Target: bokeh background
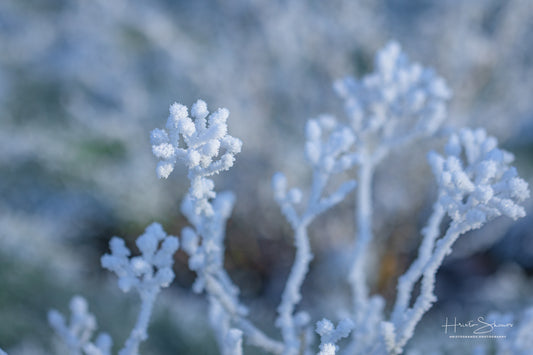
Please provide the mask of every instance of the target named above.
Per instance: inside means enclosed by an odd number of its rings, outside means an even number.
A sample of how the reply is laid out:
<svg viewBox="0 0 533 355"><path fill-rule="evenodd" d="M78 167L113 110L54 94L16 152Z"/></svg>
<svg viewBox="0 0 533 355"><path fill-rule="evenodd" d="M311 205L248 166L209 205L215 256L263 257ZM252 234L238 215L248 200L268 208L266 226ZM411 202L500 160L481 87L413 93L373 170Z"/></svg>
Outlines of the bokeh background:
<svg viewBox="0 0 533 355"><path fill-rule="evenodd" d="M200 97L213 109L226 106L230 111L230 132L245 142L235 168L216 179L217 189L233 189L237 196L236 208L228 226L226 269L242 290L243 300L268 333L276 334L271 324L294 255L290 230L273 202L269 178L279 169L287 174L292 184L305 186L310 176L303 158L303 130L306 119L327 111L343 119L342 102L333 94L332 81L347 75L361 76L372 70L374 53L392 38L398 40L412 59L434 68L455 92L449 107L449 118L441 135L395 153L377 172L374 197L377 261L371 276L374 291L393 298L396 279L415 257L422 227L435 197L434 184L424 157L429 149L441 149L445 132L460 126L483 127L516 155L519 173L528 181L533 181L533 4L530 0L444 1L357 0L303 1L259 0L242 1L102 0L1 0L0 5L0 345L11 354L58 354L61 349L45 319L49 307L65 311L73 294L84 294L102 329L111 333L119 346L134 323L138 303L134 295L124 295L116 288L114 277L100 268L99 259L114 234L128 239L131 244L150 222L157 221L176 236L186 224L178 208L187 187L184 171L178 169L169 180L158 181L149 141L149 130L164 125L172 101L190 105ZM438 330L444 317L456 314L469 318L492 311L515 312L533 303L533 225L531 216L514 223L502 219L461 239L440 272L437 289L439 303L424 320L420 337L410 343L423 349L429 331L433 350L473 349L476 344L447 342ZM187 270L185 254L176 257L177 282L162 294L156 308L148 342L141 348L145 354L212 354L217 352L206 322L206 303L188 290L195 276ZM352 196L313 226L312 241L315 258L305 289L302 308L311 309L315 318L336 317L336 306L347 298L343 276L354 231Z"/></svg>

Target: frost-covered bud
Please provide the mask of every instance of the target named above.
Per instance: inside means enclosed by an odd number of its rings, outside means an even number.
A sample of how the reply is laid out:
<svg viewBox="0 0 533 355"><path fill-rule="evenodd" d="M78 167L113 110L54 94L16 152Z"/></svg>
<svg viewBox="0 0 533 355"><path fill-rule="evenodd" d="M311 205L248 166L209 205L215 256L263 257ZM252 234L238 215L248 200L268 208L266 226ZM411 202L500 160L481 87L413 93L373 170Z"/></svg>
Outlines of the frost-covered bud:
<svg viewBox="0 0 533 355"><path fill-rule="evenodd" d="M211 189L197 189L201 184L203 178L227 170L233 166L235 159L235 155L241 151L242 141L227 134L227 120L230 112L225 108L219 109L210 115L205 102L199 99L191 108L191 118L188 113L187 107L176 103L170 106L170 112L165 129L154 129L151 133L152 152L160 161L157 166L156 170L158 178L168 178L174 169L177 161L182 160L189 170L189 176L195 186L192 190L196 205L195 212L210 214L212 210L209 200L214 197Z"/></svg>
<svg viewBox="0 0 533 355"><path fill-rule="evenodd" d="M155 278L158 284L162 287L168 287L173 280L175 276L174 273L170 267L164 267L166 268L159 269L156 274Z"/></svg>
<svg viewBox="0 0 533 355"><path fill-rule="evenodd" d="M174 147L169 143L162 143L158 145L154 145L152 149L154 156L155 156L160 159L164 160L168 160L173 158L175 154Z"/></svg>
<svg viewBox="0 0 533 355"><path fill-rule="evenodd" d="M169 142L169 138L167 132L161 129L156 129L152 130L150 137L151 143L154 147L155 146Z"/></svg>
<svg viewBox="0 0 533 355"><path fill-rule="evenodd" d="M119 257L128 256L130 255L130 251L125 245L125 244L124 240L118 237L113 237L110 241L110 248L114 256Z"/></svg>
<svg viewBox="0 0 533 355"><path fill-rule="evenodd" d="M316 327L316 332L321 336L325 336L329 334L335 330L335 328L332 322L327 319L321 319L323 320L317 322Z"/></svg>
<svg viewBox="0 0 533 355"><path fill-rule="evenodd" d="M343 171L350 168L354 164L353 160L346 156L350 151L355 140L355 138L351 130L337 123L334 117L327 115L323 115L318 118L309 120L306 126L306 133L307 141L305 147L306 158L313 167L329 174Z"/></svg>
<svg viewBox="0 0 533 355"><path fill-rule="evenodd" d="M441 156L435 153L430 154L429 159L442 193L439 201L454 221L464 223L472 228L478 228L487 221L504 214L513 219L525 216L525 210L519 203L529 197L528 184L518 176L515 168L508 165L513 161L512 154L502 150L498 149L496 139L487 135L485 131L481 129L474 130L464 129L458 133L451 136L445 150L446 156Z"/></svg>
<svg viewBox="0 0 533 355"><path fill-rule="evenodd" d="M94 344L90 342L94 332L97 328L97 324L95 316L90 313L87 301L82 296L75 296L71 299L69 307L71 314L68 323L64 316L56 310L50 310L48 313L48 321L57 334L68 346L72 353L83 353L89 355L106 355L110 354L112 342L109 336L105 334L100 334Z"/></svg>
<svg viewBox="0 0 533 355"><path fill-rule="evenodd" d="M159 179L160 178L164 178L166 179L171 174L174 169L174 163L164 161L160 162L159 162L156 168L156 173Z"/></svg>
<svg viewBox="0 0 533 355"><path fill-rule="evenodd" d="M207 104L202 100L197 100L195 104L194 103L191 109L191 114L194 118L198 119L202 119L208 116L209 112L207 108Z"/></svg>
<svg viewBox="0 0 533 355"><path fill-rule="evenodd" d="M132 288L136 288L139 292L144 289L166 287L173 278L173 272L171 275L167 269L171 269L173 262L173 255L179 247L179 242L176 237L167 235L160 224L154 223L147 227L145 231L136 241L137 246L141 252L141 255L129 258L130 252L122 239L115 237L110 241L111 254L106 254L102 256L101 261L102 266L114 272L119 278L118 283L119 287L122 291L127 292Z"/></svg>

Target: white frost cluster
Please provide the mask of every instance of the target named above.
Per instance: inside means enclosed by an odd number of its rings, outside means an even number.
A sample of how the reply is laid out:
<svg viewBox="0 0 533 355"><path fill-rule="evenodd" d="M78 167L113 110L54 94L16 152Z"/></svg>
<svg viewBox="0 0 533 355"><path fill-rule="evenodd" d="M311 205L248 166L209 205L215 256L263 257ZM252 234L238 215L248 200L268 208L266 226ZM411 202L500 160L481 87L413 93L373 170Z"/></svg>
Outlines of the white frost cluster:
<svg viewBox="0 0 533 355"><path fill-rule="evenodd" d="M452 135L446 147L446 156L442 156L435 153L430 154L429 160L439 185L443 192L440 202L454 222L464 222L477 229L483 223L501 215L505 215L513 219L525 216L525 209L518 204L529 197L528 184L518 176L516 169L509 165L515 159L511 153L498 149L496 138L487 135L483 129L472 130L464 129L457 134Z"/></svg>
<svg viewBox="0 0 533 355"><path fill-rule="evenodd" d="M213 213L208 200L215 196L213 180L205 178L226 170L233 166L235 155L241 151L242 143L239 139L233 137L228 134L227 121L230 112L225 108L219 109L210 115L205 101L199 100L191 107L191 118L188 113L187 106L175 103L170 106L170 112L165 129L154 129L151 133L152 152L160 161L157 166L156 171L159 178L167 178L174 169L177 160L182 160L189 170L189 177L191 181L190 196L195 199L198 212L203 211L208 214Z"/></svg>
<svg viewBox="0 0 533 355"><path fill-rule="evenodd" d="M48 321L58 335L67 346L71 354L80 355L111 355L112 339L107 333L100 333L94 343L90 342L97 327L96 318L88 310L88 305L86 300L80 296L74 296L70 302L71 317L68 323L63 315L58 310L51 310L48 314Z"/></svg>
<svg viewBox="0 0 533 355"><path fill-rule="evenodd" d="M142 292L154 288L166 287L174 280L174 272L172 271L173 261L173 254L177 251L179 244L178 238L171 236L167 236L161 225L156 222L146 228L145 233L137 239L136 244L142 254L140 256L130 257L131 252L125 245L124 240L117 237L113 237L110 242L111 254L105 254L101 259L102 266L116 273L119 278L118 284L121 290L127 292L133 287Z"/></svg>
<svg viewBox="0 0 533 355"><path fill-rule="evenodd" d="M296 208L303 201L303 192L298 188L287 189L287 181L285 175L279 171L272 177L272 186L275 198L287 219L295 230L301 225L307 225L316 216L343 200L347 194L355 188L355 181L351 180L342 184L338 190L327 197L321 197L328 180L332 175L339 174L353 167L356 159L352 152L353 145L356 139L350 129L338 123L334 117L327 115L323 115L315 119L310 119L306 125L306 144L305 149L306 157L313 170L313 182L310 191L306 210L299 217Z"/></svg>
<svg viewBox="0 0 533 355"><path fill-rule="evenodd" d="M322 115L317 119L309 120L306 127L306 153L307 159L313 170L313 182L309 189L307 203L302 205L303 193L299 188L287 189L287 181L284 175L279 172L273 176L272 183L275 198L287 220L293 228L296 251L295 259L282 296L282 300L278 308L278 317L275 325L280 328L285 345L284 355L296 355L300 349L309 348L309 338L304 334L311 331L308 326L310 316L303 312L295 313L296 306L302 298L301 287L309 269L309 264L313 257L311 252L307 230L308 226L317 216L340 202L355 188L356 184L353 180L345 182L335 191L328 196L323 196L329 180L332 175L341 173L354 166L354 159L351 153L355 139L350 129L341 125L331 116ZM308 342L302 344L302 338ZM299 214L298 209L304 209Z"/></svg>
<svg viewBox="0 0 533 355"><path fill-rule="evenodd" d="M335 89L339 96L345 100L345 108L352 127L358 136L360 135L369 140L371 136L376 138L378 144L392 144L397 141L401 141L412 135L424 134L431 134L436 131L443 121L446 114L446 101L451 97L451 93L443 79L436 75L434 71L423 67L417 63L411 63L397 42L390 42L375 56L375 72L367 75L359 81L351 77L335 82Z"/></svg>
<svg viewBox="0 0 533 355"><path fill-rule="evenodd" d="M354 323L350 319L345 319L339 322L338 326L335 328L332 322L327 319L324 319L316 323L316 331L320 336L321 340L320 347L320 351L317 355L335 355L338 349L336 344L340 339L348 337L350 333L354 327Z"/></svg>
<svg viewBox="0 0 533 355"><path fill-rule="evenodd" d="M316 119L312 119L307 122L306 129L306 144L305 148L307 161L316 169L322 170L326 173L340 173L354 166L353 158L348 154L353 147L355 140L355 136L349 128L338 124L334 117L327 115L322 115Z"/></svg>

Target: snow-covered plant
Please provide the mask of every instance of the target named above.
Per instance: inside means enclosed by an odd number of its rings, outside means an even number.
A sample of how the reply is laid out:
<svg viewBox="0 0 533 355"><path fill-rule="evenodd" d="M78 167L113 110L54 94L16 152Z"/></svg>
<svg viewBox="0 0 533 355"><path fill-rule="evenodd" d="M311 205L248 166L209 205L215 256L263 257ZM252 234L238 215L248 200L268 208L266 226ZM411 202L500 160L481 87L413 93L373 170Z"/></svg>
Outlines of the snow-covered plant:
<svg viewBox="0 0 533 355"><path fill-rule="evenodd" d="M280 330L280 340L268 335L250 320L248 308L240 301L238 288L224 269L225 227L236 201L232 192L216 192L212 176L232 168L243 142L228 134L228 109L220 109L210 114L204 101L198 100L189 111L185 105L173 103L164 129L154 129L151 133L152 152L159 161L156 170L158 178L167 179L181 161L187 169L190 187L182 202L181 210L191 224L181 231L180 239L167 235L158 223L151 224L135 243L142 254L133 258L123 239L114 237L110 242L111 253L102 256L102 266L117 274L119 287L126 292L134 287L143 302L137 322L119 355L138 355L140 343L146 339L148 323L157 294L173 280L173 255L180 245L189 257L189 268L197 274L192 290L207 295L209 318L222 355L242 355L244 342L273 354L296 355L313 353L316 345L313 328L320 337L318 355L347 354L399 354L403 352L417 325L436 300L434 293L436 273L458 237L502 215L516 219L526 215L521 204L529 195L528 186L511 165L513 156L497 147L497 140L481 129L464 129L450 135L444 154L429 153L429 161L437 181L438 193L416 259L398 281L396 300L389 315L385 314L385 299L379 295L369 295L368 258L373 242L372 180L379 163L395 149L417 139L430 136L438 130L446 116L446 103L451 94L444 81L431 70L410 62L397 43L392 42L376 55L375 71L360 80L349 78L335 83L336 90L344 100L348 121L346 126L328 114L307 121L305 151L306 159L312 170L312 185L307 189L289 188L285 175L276 172L272 180L274 197L293 232L296 251L293 265L282 294L275 324ZM301 289L313 258L308 231L310 224L322 213L343 200L356 189L356 234L349 268L343 271L351 292L351 305L338 311L342 318L337 327L326 318L313 325L311 312L297 309L302 296ZM73 315L69 326L57 311L50 312L50 323L74 354L104 355L110 353L110 337L90 342L97 324L83 299L75 297L71 306ZM339 349L338 341L351 335L344 349ZM347 179L335 188L330 187L333 176L338 180ZM356 170L355 179L345 178ZM447 227L442 225L447 215L449 219Z"/></svg>
<svg viewBox="0 0 533 355"><path fill-rule="evenodd" d="M131 251L127 248L123 239L114 236L110 242L111 254L105 254L101 259L102 266L112 271L119 277L118 286L124 293L135 288L141 299L141 307L136 323L123 347L119 352L119 355L135 355L139 353L138 349L141 342L147 339L147 330L154 303L162 287L168 287L175 277L172 269L174 253L178 250L179 242L177 238L166 234L160 224L154 223L147 227L145 233L137 239L136 244L142 255L130 257ZM49 322L68 347L71 354L102 355L111 354L112 341L108 334L99 335L94 344L90 341L97 326L95 317L88 312L88 304L84 298L77 296L72 299L70 306L72 315L70 323L67 327L64 317L57 311L53 310L49 312Z"/></svg>
<svg viewBox="0 0 533 355"><path fill-rule="evenodd" d="M74 296L70 302L70 308L71 312L70 321L67 323L64 316L56 310L51 310L48 315L49 322L54 329L56 333L68 347L70 354L105 355L111 354L112 340L108 334L104 333L99 334L94 343L90 342L97 327L96 319L93 314L89 313L87 300L80 296Z"/></svg>

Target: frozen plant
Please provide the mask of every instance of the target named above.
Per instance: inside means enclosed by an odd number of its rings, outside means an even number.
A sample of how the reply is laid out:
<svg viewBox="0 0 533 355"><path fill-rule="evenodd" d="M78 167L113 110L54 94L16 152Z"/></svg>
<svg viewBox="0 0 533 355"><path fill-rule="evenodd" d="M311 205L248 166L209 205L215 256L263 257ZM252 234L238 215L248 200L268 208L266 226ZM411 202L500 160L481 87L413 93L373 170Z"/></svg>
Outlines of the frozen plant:
<svg viewBox="0 0 533 355"><path fill-rule="evenodd" d="M130 257L131 251L127 248L123 239L114 236L110 242L111 254L105 254L101 259L102 266L112 271L119 277L118 286L124 293L135 288L141 299L141 308L136 323L123 347L119 352L119 355L137 355L140 343L148 338L147 330L154 303L162 287L167 287L174 280L174 274L172 269L174 253L177 251L179 243L176 237L167 235L159 224L154 223L146 228L145 233L137 239L136 244L142 255ZM68 347L71 354L102 355L109 355L112 344L111 339L107 334L99 336L94 344L89 342L96 327L96 318L88 312L88 306L86 300L78 296L72 299L70 307L72 313L70 325L66 325L64 317L58 312L54 310L49 312L49 322Z"/></svg>
<svg viewBox="0 0 533 355"><path fill-rule="evenodd" d="M140 343L146 339L148 323L157 294L173 280L173 255L180 245L189 257L189 268L197 274L192 291L207 294L209 318L222 355L241 355L244 342L271 353L288 355L311 354L315 344L311 313L297 309L302 297L301 288L313 257L309 240L308 227L320 214L338 204L356 188L356 217L357 230L350 268L346 273L352 296L351 305L344 309L339 304L338 311L343 317L336 328L327 318L317 322L315 330L320 337L318 355L349 354L400 355L412 337L416 326L437 299L434 294L436 273L458 237L500 216L516 219L525 216L521 203L530 196L528 186L512 166L513 155L497 147L497 140L481 129L464 129L450 135L444 154L429 153L429 161L438 184L438 193L416 259L398 281L397 296L390 315L385 314L385 301L382 296L369 294L367 264L372 242L372 182L375 169L392 150L422 137L431 136L440 126L446 115L445 105L451 94L444 81L432 71L410 62L397 43L392 42L376 55L376 71L360 80L346 79L335 85L344 101L349 121L346 126L327 114L307 121L305 154L312 171L312 182L305 195L300 188L288 188L287 178L280 172L271 179L275 198L293 231L296 251L293 265L282 294L275 324L280 330L280 340L269 336L250 320L248 308L241 303L238 289L224 269L225 229L236 199L231 192L216 193L212 176L231 168L243 142L228 134L227 120L230 112L224 108L210 113L205 102L198 100L190 109L174 102L164 129L154 129L151 133L152 152L159 161L155 170L159 178L168 178L180 162L187 167L190 186L180 208L191 225L182 229L180 244L178 238L167 235L158 223L151 224L135 243L142 254L134 258L122 239L114 237L110 242L111 253L102 256L102 266L115 272L119 278L119 287L126 292L134 287L143 301L137 322L119 355L137 355ZM51 312L50 322L74 354L107 354L105 346L90 342L96 323L94 317L88 313L86 303L78 300L71 310L75 316L69 327L57 312ZM349 179L333 189L329 186L332 176L345 177L353 168L357 168L357 182ZM352 334L345 349L339 349L338 342ZM447 215L450 222L442 235L440 230Z"/></svg>
<svg viewBox="0 0 533 355"><path fill-rule="evenodd" d="M308 120L306 128L306 157L313 170L313 178L307 202L300 215L296 210L301 207L303 195L300 189L294 188L287 191L287 182L285 176L281 173L275 174L272 181L274 196L287 220L293 229L296 249L295 260L284 290L281 303L278 308L278 317L275 324L280 328L284 342L284 354L298 354L302 348L307 349L310 345L311 338L305 336L310 316L303 312L294 315L295 308L302 297L300 290L312 258L307 230L310 223L320 214L343 200L347 194L355 188L355 181L349 181L344 183L334 192L328 196L323 195L329 179L332 175L341 173L352 167L352 161L349 153L355 140L354 134L348 128L338 124L332 116L322 116L317 119ZM306 339L307 343L301 344L300 339Z"/></svg>
<svg viewBox="0 0 533 355"><path fill-rule="evenodd" d="M70 302L70 312L71 310L70 322L67 323L64 316L56 310L49 311L48 316L49 322L54 329L56 333L62 340L69 349L70 354L75 355L111 355L112 339L108 334L104 333L99 334L94 344L90 341L97 327L96 318L88 310L88 305L86 300L80 296L74 296Z"/></svg>

